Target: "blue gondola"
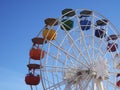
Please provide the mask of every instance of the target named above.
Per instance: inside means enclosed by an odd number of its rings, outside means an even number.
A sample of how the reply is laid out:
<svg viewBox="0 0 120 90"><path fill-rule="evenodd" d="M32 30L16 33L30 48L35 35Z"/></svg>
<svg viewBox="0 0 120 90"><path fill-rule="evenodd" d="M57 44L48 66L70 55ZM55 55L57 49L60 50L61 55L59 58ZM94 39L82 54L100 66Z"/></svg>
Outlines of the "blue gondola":
<svg viewBox="0 0 120 90"><path fill-rule="evenodd" d="M96 29L95 32L95 36L99 38L102 38L106 36L106 31L103 29Z"/></svg>
<svg viewBox="0 0 120 90"><path fill-rule="evenodd" d="M81 29L84 30L89 30L91 27L91 21L90 21L86 19L85 20L81 20L80 23Z"/></svg>

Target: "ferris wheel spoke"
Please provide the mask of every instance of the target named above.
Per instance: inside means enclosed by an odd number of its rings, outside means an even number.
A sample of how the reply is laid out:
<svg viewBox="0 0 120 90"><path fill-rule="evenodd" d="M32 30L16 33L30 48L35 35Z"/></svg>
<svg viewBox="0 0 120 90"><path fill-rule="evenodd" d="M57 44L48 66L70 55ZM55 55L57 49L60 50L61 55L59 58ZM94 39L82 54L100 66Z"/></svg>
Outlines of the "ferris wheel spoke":
<svg viewBox="0 0 120 90"><path fill-rule="evenodd" d="M96 61L97 59L101 54L101 56L104 56L105 53L101 50L101 48L104 42L103 40L100 41L102 42L97 44L98 48L96 48L96 51L97 49L96 56L97 54ZM105 46L107 46L106 44ZM96 43L97 43L97 42L96 41ZM100 55L99 55L99 54L100 54Z"/></svg>
<svg viewBox="0 0 120 90"><path fill-rule="evenodd" d="M108 52L107 48L102 48L103 46L107 47L107 43L105 39L103 38L102 40L101 38L99 44L97 40L96 42L96 46L98 47L95 48L96 52L95 53L96 57L96 61L101 55L101 57L105 57Z"/></svg>
<svg viewBox="0 0 120 90"><path fill-rule="evenodd" d="M40 70L43 71L47 72L45 71L50 72L63 72L71 67L66 67L54 66L45 66L44 64L43 69ZM77 70L77 69L73 67L73 68L70 69L72 70Z"/></svg>
<svg viewBox="0 0 120 90"><path fill-rule="evenodd" d="M95 52L98 54L99 52L100 51L103 57L104 56L105 56L108 51L107 48L103 49L102 50L102 46L103 46L107 47L107 43L105 39L100 39L100 43L97 44L97 40L96 42L97 46L98 46L96 50L98 50L98 52ZM99 56L100 55L98 55L98 56Z"/></svg>
<svg viewBox="0 0 120 90"><path fill-rule="evenodd" d="M87 90L89 85L92 78L89 78L85 85L82 87L85 87L81 90Z"/></svg>
<svg viewBox="0 0 120 90"><path fill-rule="evenodd" d="M53 60L60 62L58 63L60 63L64 64L64 60L62 60L57 57L55 57L57 56L48 52L45 53L53 58Z"/></svg>
<svg viewBox="0 0 120 90"><path fill-rule="evenodd" d="M79 76L78 77L74 76L74 77L69 79L68 81L67 79L67 83L64 90L71 90L73 87L74 90L78 90L78 89L82 90L86 90L88 85L89 85L90 82L92 78L90 77L92 76L86 75L88 76L83 76L82 75L81 80Z"/></svg>
<svg viewBox="0 0 120 90"><path fill-rule="evenodd" d="M67 41L64 41L67 39L67 35L65 35L65 36L61 42L62 43L57 42L57 45L60 45L58 46L63 48L63 43ZM62 61L64 61L64 65L66 65L66 61L67 63L69 61L72 65L74 62L72 64L72 62L69 56L67 55L66 54L66 59ZM70 50L74 50L72 49L73 45L74 44L70 43L69 48L67 52L70 52ZM60 52L60 49L57 50ZM66 43L65 46L66 48ZM75 54L74 55L76 58ZM74 51L73 52L74 54Z"/></svg>
<svg viewBox="0 0 120 90"><path fill-rule="evenodd" d="M76 82L75 86L78 86L76 87L77 89L75 90L80 90L78 89L83 90L87 90L89 84L92 78L88 75L88 76L85 77L87 78L83 77L83 79L78 82Z"/></svg>
<svg viewBox="0 0 120 90"><path fill-rule="evenodd" d="M79 48L76 44L73 39L69 33L70 32L65 31L65 33L66 33L71 44L73 44L76 49L77 49L80 54L84 59L85 62L86 60L86 65L87 63L89 67L89 64L86 58L86 57Z"/></svg>
<svg viewBox="0 0 120 90"><path fill-rule="evenodd" d="M108 51L112 48L107 49L109 50L106 49L104 53L103 51L103 56L101 57L104 57L108 54L106 53L110 53L112 58L114 58L115 54L114 56L114 53ZM113 46L112 44L111 48ZM114 43L115 43L115 42L114 41ZM100 50L100 49L99 48L99 50ZM113 61L112 60L112 62L113 62Z"/></svg>
<svg viewBox="0 0 120 90"><path fill-rule="evenodd" d="M71 84L68 84L68 82L65 86L64 90L71 90L72 89Z"/></svg>
<svg viewBox="0 0 120 90"><path fill-rule="evenodd" d="M82 78L84 79L79 82L81 83L78 83L80 90L87 90L92 79L93 78L89 75L86 76Z"/></svg>
<svg viewBox="0 0 120 90"><path fill-rule="evenodd" d="M57 56L52 54L46 53L53 58L54 58L54 61L57 61L63 65L67 65L65 64L68 59L70 63L73 64L76 62L71 62L74 60L71 60L69 55L66 55L66 59L63 58L61 59L57 57L55 57ZM74 55L74 57L75 57L75 56Z"/></svg>
<svg viewBox="0 0 120 90"><path fill-rule="evenodd" d="M95 38L94 40L95 36L94 38L95 28L93 24L92 27L92 61L94 65L95 59L94 58L95 54L94 56L95 52L94 49L95 45L94 47L95 42ZM94 22L94 13L92 16L92 22Z"/></svg>
<svg viewBox="0 0 120 90"><path fill-rule="evenodd" d="M82 61L85 62L89 67L89 63L86 57L77 45L76 46L75 39L74 41L70 34L66 31L67 36L68 34L68 39L71 44L72 45L73 45L75 49L72 49L73 50L77 49L75 50L79 50L78 51L80 55L81 56L82 56L84 60ZM78 55L78 54L77 53L77 55Z"/></svg>
<svg viewBox="0 0 120 90"><path fill-rule="evenodd" d="M73 61L70 57L71 56L66 55L66 62L65 60L66 64L63 66L66 66L68 62L72 65L76 65L77 62ZM78 58L76 55L75 50L72 49L73 43L70 48L69 48L67 52L70 52L71 50L71 53L73 56Z"/></svg>
<svg viewBox="0 0 120 90"><path fill-rule="evenodd" d="M87 54L89 64L90 63L92 63L90 57L90 55L88 49L89 49L86 44L85 37L85 36L82 30L81 29L80 23L79 25L78 23L78 25L80 32L81 37L80 37L82 40ZM77 16L77 22L79 23L80 21L80 20ZM86 60L85 58L86 62L88 61Z"/></svg>
<svg viewBox="0 0 120 90"><path fill-rule="evenodd" d="M52 85L53 86L49 86L48 88L45 89L48 90L54 90L61 86L64 86L66 83L67 82L63 80L63 81L57 83Z"/></svg>
<svg viewBox="0 0 120 90"><path fill-rule="evenodd" d="M51 65L53 66L44 65L43 67L44 67L48 68L46 67L51 68L55 69L53 68L58 69L67 69L72 68L70 69L76 70L76 68L68 66L63 66L65 67L61 66L55 66Z"/></svg>
<svg viewBox="0 0 120 90"><path fill-rule="evenodd" d="M92 78L91 75L88 74L87 71L80 71L82 72L80 73L85 72L79 76L78 72L73 76L69 78L69 77L64 78L67 80L67 81L69 85L76 86L76 85L80 87L79 88L82 88L79 90L85 90L85 89L90 82L91 78ZM74 87L74 88L78 88L78 87ZM76 90L78 89L74 89ZM84 74L85 73L87 74ZM68 76L68 75L67 74L67 76Z"/></svg>
<svg viewBox="0 0 120 90"><path fill-rule="evenodd" d="M70 54L62 48L56 45L49 41L49 43L50 43L54 46L59 49L67 55L74 59L75 60L79 63L88 68L88 66L75 57L74 56Z"/></svg>
<svg viewBox="0 0 120 90"><path fill-rule="evenodd" d="M120 87L116 87L116 84L109 80L106 81L115 88L118 89L120 89Z"/></svg>

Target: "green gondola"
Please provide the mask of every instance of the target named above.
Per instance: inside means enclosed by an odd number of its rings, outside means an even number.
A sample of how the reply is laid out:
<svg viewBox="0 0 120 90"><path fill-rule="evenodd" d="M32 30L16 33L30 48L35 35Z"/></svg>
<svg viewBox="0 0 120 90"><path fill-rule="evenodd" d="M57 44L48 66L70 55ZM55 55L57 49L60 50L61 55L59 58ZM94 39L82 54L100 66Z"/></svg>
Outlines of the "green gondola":
<svg viewBox="0 0 120 90"><path fill-rule="evenodd" d="M64 30L68 31L72 29L73 27L74 22L71 20L64 19L60 22L62 22L61 29Z"/></svg>

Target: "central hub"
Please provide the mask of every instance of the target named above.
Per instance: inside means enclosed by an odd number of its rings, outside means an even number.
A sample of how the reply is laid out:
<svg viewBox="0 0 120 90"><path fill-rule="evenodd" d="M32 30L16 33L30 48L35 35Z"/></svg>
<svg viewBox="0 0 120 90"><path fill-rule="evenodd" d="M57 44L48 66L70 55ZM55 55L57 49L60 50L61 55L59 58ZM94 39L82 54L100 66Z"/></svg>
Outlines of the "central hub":
<svg viewBox="0 0 120 90"><path fill-rule="evenodd" d="M63 79L68 81L70 83L75 83L73 84L78 83L81 82L79 81L86 80L88 76L90 78L94 77L94 79L98 80L99 79L104 80L109 78L109 67L107 62L108 61L102 58L99 58L98 60L94 62L94 64L91 68L87 69L85 69L75 66L72 67L72 66L69 68L65 69L64 74L64 75Z"/></svg>
<svg viewBox="0 0 120 90"><path fill-rule="evenodd" d="M72 68L66 69L64 73L64 80L66 80L70 83L74 83L74 84L79 82L85 79L85 77L86 77L92 72L90 70L86 70L82 69L79 67L74 67Z"/></svg>
<svg viewBox="0 0 120 90"><path fill-rule="evenodd" d="M96 79L100 79L104 80L109 78L109 68L107 60L103 58L98 58L97 62L96 60L95 62L93 68L92 66L93 70L92 68L93 75L94 75Z"/></svg>

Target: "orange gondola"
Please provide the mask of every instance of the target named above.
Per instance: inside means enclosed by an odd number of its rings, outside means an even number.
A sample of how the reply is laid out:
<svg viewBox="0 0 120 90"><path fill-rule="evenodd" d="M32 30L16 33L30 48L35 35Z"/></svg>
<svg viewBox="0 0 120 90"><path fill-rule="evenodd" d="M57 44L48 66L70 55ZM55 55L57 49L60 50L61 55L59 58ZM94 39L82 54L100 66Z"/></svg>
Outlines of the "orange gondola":
<svg viewBox="0 0 120 90"><path fill-rule="evenodd" d="M40 59L44 58L45 51L39 48L33 48L31 49L29 54L31 59L38 60L42 60Z"/></svg>

